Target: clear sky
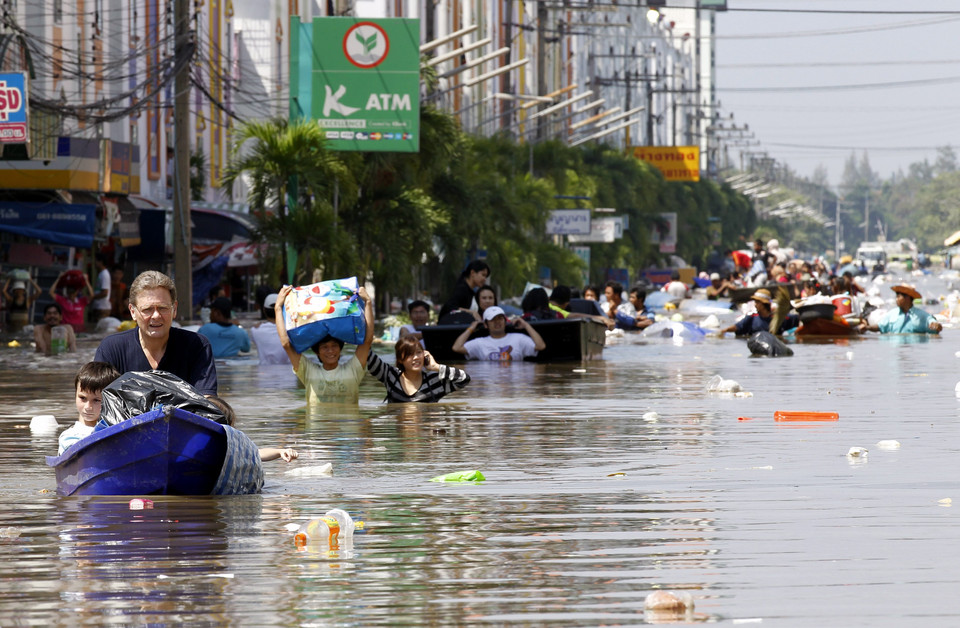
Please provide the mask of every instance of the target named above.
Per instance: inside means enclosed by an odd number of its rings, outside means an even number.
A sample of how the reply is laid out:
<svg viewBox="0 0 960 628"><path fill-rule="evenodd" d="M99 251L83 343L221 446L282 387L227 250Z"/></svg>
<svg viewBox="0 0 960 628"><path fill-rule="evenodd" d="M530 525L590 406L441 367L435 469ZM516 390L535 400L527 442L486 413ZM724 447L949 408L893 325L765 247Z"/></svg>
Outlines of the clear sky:
<svg viewBox="0 0 960 628"><path fill-rule="evenodd" d="M733 113L736 125L747 124L761 144L743 150L763 150L801 175L811 176L819 164L826 166L832 187L840 182L845 162L854 151L858 158L866 150L872 167L883 178L924 159L934 162L937 147L950 145L960 153L960 0L728 0L729 11L717 13L716 63L718 96L723 116ZM924 11L945 11L953 14L931 14ZM792 9L817 12L788 12Z"/></svg>

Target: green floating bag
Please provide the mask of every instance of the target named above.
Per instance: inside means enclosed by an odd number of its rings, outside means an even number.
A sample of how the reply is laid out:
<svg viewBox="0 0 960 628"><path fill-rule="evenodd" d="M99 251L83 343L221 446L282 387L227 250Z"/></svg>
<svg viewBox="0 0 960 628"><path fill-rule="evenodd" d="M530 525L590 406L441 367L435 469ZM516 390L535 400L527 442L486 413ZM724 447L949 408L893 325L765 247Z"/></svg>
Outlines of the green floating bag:
<svg viewBox="0 0 960 628"><path fill-rule="evenodd" d="M432 478L430 481L435 482L480 482L485 480L485 476L478 470L469 470L450 473Z"/></svg>

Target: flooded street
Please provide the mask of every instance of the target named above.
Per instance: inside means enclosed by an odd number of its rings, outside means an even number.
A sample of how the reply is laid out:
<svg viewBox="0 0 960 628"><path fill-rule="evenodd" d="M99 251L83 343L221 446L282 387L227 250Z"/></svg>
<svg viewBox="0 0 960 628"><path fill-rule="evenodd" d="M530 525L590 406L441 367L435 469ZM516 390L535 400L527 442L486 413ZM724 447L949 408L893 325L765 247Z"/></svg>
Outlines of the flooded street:
<svg viewBox="0 0 960 628"><path fill-rule="evenodd" d="M752 359L743 340L711 338L695 345L627 335L604 348L603 359L585 364L467 364L473 380L466 390L434 405L385 406L381 384L367 377L358 408L309 413L289 368L261 370L254 359L218 363L221 394L236 408L240 426L259 446L295 446L300 460L266 462L267 487L261 496L155 499L154 510L132 511L123 497L56 497L54 474L42 457L56 452L56 434L33 434L27 427L31 415L53 413L64 427L76 420L71 383L77 367L94 355L95 341L82 341L80 354L59 360L34 356L25 348L0 348L0 625L221 624L248 625L632 625L660 621L644 613L644 597L656 589L688 591L696 608L678 621L771 626L952 626L960 615L958 559L960 406L956 394L959 331L949 326L939 338L868 336L847 341L792 344L793 358ZM338 506L365 523L350 547L297 549L287 527ZM777 410L838 412L838 422L774 422ZM735 397L706 392L707 382L716 374L738 381L753 396ZM472 468L482 471L487 481L475 484L430 483L433 476ZM877 442L896 439L900 449L878 448ZM847 457L855 445L869 450L867 456ZM329 461L333 475L310 474ZM945 287L931 284L923 293L935 296Z"/></svg>

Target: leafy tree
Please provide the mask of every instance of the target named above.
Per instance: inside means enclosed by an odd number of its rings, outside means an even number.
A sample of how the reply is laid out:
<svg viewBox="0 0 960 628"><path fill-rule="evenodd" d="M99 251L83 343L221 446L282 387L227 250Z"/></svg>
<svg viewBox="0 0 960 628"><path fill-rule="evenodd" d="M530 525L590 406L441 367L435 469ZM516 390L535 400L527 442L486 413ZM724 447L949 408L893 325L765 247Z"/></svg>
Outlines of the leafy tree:
<svg viewBox="0 0 960 628"><path fill-rule="evenodd" d="M309 272L308 264L314 263L320 267L335 268L350 247L330 246L333 237L320 237L315 231L329 235L334 230L335 216L333 211L335 191L340 205L348 207L356 200L356 186L352 172L333 152L327 150L323 131L315 123L302 121L292 122L280 118L266 121L255 121L244 124L237 130L231 160L224 172L223 184L229 187L243 176L250 188L248 202L259 220L259 233L262 240L278 246L282 282L291 281L294 271ZM288 245L300 256L297 269L288 268ZM303 212L312 214L287 221L288 208L291 214ZM319 237L327 248L317 249ZM304 231L305 223L312 231Z"/></svg>
<svg viewBox="0 0 960 628"><path fill-rule="evenodd" d="M933 170L936 175L940 175L955 172L958 168L957 156L955 151L949 146L945 146L937 149L937 158Z"/></svg>
<svg viewBox="0 0 960 628"><path fill-rule="evenodd" d="M203 194L206 187L206 181L207 161L204 153L198 149L191 153L189 161L190 175L190 183L191 199L195 201L199 201L203 200Z"/></svg>

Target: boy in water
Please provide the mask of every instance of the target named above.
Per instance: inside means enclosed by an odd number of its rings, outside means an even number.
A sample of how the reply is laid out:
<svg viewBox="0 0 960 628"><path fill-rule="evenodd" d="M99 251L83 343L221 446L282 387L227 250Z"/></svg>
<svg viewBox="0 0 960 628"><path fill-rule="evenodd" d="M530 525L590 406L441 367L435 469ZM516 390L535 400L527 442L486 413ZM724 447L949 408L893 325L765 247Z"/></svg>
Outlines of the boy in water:
<svg viewBox="0 0 960 628"><path fill-rule="evenodd" d="M76 442L92 434L100 417L102 396L102 390L121 375L110 363L92 361L83 365L76 375L74 384L75 392L75 402L78 413L78 419L75 424L60 434L58 444L58 455L62 455L65 450Z"/></svg>

